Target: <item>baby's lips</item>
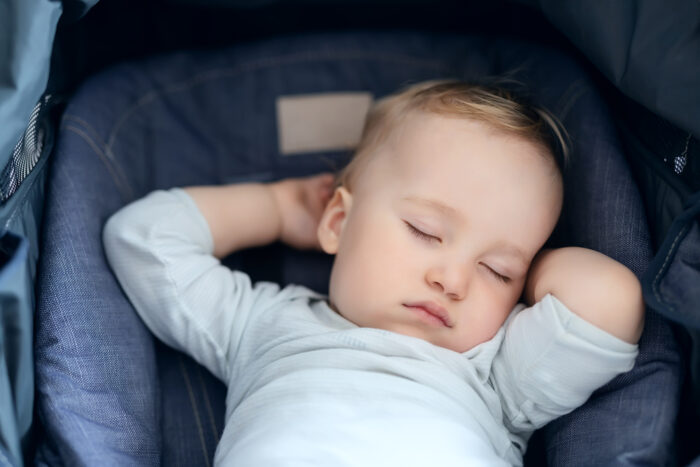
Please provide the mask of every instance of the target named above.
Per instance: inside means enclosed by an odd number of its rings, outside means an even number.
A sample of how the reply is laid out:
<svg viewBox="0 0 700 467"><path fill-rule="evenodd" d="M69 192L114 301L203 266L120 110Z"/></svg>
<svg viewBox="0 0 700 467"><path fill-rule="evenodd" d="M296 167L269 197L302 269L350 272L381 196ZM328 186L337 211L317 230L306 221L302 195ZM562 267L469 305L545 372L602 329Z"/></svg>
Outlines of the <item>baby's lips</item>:
<svg viewBox="0 0 700 467"><path fill-rule="evenodd" d="M442 321L446 327L453 327L454 324L449 314L446 309L437 303L430 301L422 301L416 302L404 303L404 306L412 308L418 308L422 309L432 315L436 317Z"/></svg>

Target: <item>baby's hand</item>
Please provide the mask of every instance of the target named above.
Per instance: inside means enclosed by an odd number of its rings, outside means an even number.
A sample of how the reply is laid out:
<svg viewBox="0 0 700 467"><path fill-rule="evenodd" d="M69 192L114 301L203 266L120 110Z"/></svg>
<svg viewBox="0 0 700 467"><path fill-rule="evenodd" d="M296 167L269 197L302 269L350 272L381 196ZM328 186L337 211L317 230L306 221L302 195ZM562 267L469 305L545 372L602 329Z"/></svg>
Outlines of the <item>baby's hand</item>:
<svg viewBox="0 0 700 467"><path fill-rule="evenodd" d="M269 184L276 201L280 217L280 234L279 239L290 246L300 249L321 249L317 236L317 228L324 209L333 192L334 176L330 172L309 177L286 179Z"/></svg>

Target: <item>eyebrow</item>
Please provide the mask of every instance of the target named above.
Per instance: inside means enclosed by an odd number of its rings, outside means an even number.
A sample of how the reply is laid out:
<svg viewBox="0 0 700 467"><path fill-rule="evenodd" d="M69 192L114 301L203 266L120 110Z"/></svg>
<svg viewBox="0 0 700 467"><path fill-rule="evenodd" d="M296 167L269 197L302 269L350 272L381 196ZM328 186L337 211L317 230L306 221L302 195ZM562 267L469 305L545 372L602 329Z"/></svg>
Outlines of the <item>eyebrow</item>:
<svg viewBox="0 0 700 467"><path fill-rule="evenodd" d="M403 198L403 200L408 201L414 203L423 205L433 209L449 217L453 217L457 218L461 217L455 208L452 207L445 204L440 201L425 198L421 198L412 196L408 196Z"/></svg>
<svg viewBox="0 0 700 467"><path fill-rule="evenodd" d="M529 268L529 264L524 254L520 249L513 245L508 244L500 249L505 253L521 262L522 266Z"/></svg>
<svg viewBox="0 0 700 467"><path fill-rule="evenodd" d="M448 217L455 218L462 218L461 214L454 208L440 201L427 198L423 198L412 196L407 196L403 198L403 200L422 205L432 209ZM529 264L524 253L517 246L510 244L506 244L499 249L506 254L513 257L522 263L523 267L528 267Z"/></svg>

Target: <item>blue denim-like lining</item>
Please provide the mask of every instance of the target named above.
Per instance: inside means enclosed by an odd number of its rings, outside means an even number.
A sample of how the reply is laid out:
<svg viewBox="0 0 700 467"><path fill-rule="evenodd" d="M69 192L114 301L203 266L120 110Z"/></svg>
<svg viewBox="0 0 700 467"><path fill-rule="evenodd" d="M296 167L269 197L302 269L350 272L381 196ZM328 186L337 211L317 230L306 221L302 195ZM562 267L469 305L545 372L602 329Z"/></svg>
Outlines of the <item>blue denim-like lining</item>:
<svg viewBox="0 0 700 467"><path fill-rule="evenodd" d="M206 408L210 426L212 433L216 434L216 441L220 440L220 434L222 430L218 428L214 414L213 408L207 391L207 386L202 376L202 367L196 367L196 370L200 387Z"/></svg>
<svg viewBox="0 0 700 467"><path fill-rule="evenodd" d="M682 324L695 328L700 327L700 314L695 306L699 297L700 269L697 264L698 254L697 247L693 247L700 238L697 233L697 229L700 224L697 217L700 212L700 192L690 196L686 201L686 210L675 219L642 281L646 299L655 310L667 317Z"/></svg>
<svg viewBox="0 0 700 467"><path fill-rule="evenodd" d="M181 355L178 355L178 359L179 367L185 383L194 417L198 431L199 439L201 446L204 460L207 467L211 466L210 459L211 457L208 451L204 438L204 434L200 417L191 383L183 362Z"/></svg>
<svg viewBox="0 0 700 467"><path fill-rule="evenodd" d="M153 100L165 94L188 91L193 86L205 84L209 81L222 78L230 78L259 69L275 67L284 64L293 64L322 60L330 60L336 62L351 60L374 60L384 63L392 63L396 65L409 65L434 68L438 69L443 68L440 62L435 61L419 60L407 55L390 55L361 51L356 52L334 53L311 53L307 52L274 57L267 57L243 63L234 67L228 67L210 70L193 76L183 81L173 82L156 90L151 91L138 98L135 104L127 109L124 113L117 118L114 126L110 132L105 152L109 154L114 144L117 134L124 123L132 113Z"/></svg>
<svg viewBox="0 0 700 467"><path fill-rule="evenodd" d="M94 151L99 157L107 169L115 184L122 192L122 196L126 199L129 199L133 197L133 188L125 181L126 177L120 177L116 171L121 171L119 165L113 163L106 154L87 133L82 130L82 129L72 125L65 124L61 127L67 131L72 131L90 145ZM90 128L86 123L82 123L89 131Z"/></svg>
<svg viewBox="0 0 700 467"><path fill-rule="evenodd" d="M669 264L669 260L673 257L676 251L676 245L679 240L684 237L690 227L689 223L683 227L674 238L664 258L664 260L654 279L652 287L654 294L659 302L665 302L670 311L674 313L675 309L673 304L663 298L662 298L659 288L660 280L666 271Z"/></svg>

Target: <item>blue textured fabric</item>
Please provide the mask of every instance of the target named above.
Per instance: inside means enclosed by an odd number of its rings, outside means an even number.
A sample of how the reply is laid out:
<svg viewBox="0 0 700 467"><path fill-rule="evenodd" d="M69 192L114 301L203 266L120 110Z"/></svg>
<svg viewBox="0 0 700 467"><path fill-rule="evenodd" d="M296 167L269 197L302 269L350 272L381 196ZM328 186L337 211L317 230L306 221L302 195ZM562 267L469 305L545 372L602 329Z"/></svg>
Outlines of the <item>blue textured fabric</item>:
<svg viewBox="0 0 700 467"><path fill-rule="evenodd" d="M0 466L10 465L23 466L23 456L31 446L34 399L33 337L35 298L34 288L39 252L39 235L43 209L44 189L47 172L49 151L52 146L49 141L44 141L44 146L36 165L10 198L4 202L0 208L2 231L0 238Z"/></svg>
<svg viewBox="0 0 700 467"><path fill-rule="evenodd" d="M700 328L700 314L695 304L700 303L700 191L687 199L684 211L674 220L662 245L643 278L645 301L658 312L671 319L695 329Z"/></svg>
<svg viewBox="0 0 700 467"><path fill-rule="evenodd" d="M33 415L33 342L34 278L39 244L37 235L43 206L43 159L20 185L12 185L12 194L5 182L11 179L15 182L26 167L15 167L11 157L26 128L33 110L44 91L47 81L55 28L62 9L60 2L41 0L3 0L0 4L0 173L2 202L0 206L0 281L0 465L23 466L23 455L31 441L31 427ZM18 248L17 238L21 239L23 246Z"/></svg>
<svg viewBox="0 0 700 467"><path fill-rule="evenodd" d="M573 159L565 174L565 204L562 219L551 241L551 245L579 245L601 250L642 275L651 258L650 240L642 205L604 106L588 79L572 60L540 47L505 40L414 32L353 32L276 38L214 52L181 53L117 67L87 81L65 110L48 188L38 286L36 360L38 412L46 435L37 454L37 464L209 465L223 422L223 386L186 357L157 344L135 314L106 265L100 239L102 223L121 206L155 189L256 179L268 180L338 168L349 158L346 151L283 156L278 153L275 100L280 95L344 91L371 91L377 98L411 82L441 77L473 78L507 73L532 87L534 98L560 116L573 138ZM662 465L669 456L679 397L680 367L676 345L666 320L649 313L636 368L600 389L586 405L537 432L552 465ZM254 278L303 284L325 292L331 258L274 246L233 254L226 264L247 270ZM529 454L529 463L541 466L542 458Z"/></svg>
<svg viewBox="0 0 700 467"><path fill-rule="evenodd" d="M33 0L5 0L0 6L0 167L4 167L9 159L26 126L33 108L45 90L48 79L50 59L56 27L62 11L61 1Z"/></svg>
<svg viewBox="0 0 700 467"><path fill-rule="evenodd" d="M0 330L8 330L0 333L0 407L9 409L0 412L0 465L22 465L22 452L20 441L29 428L33 398L31 397L32 383L31 374L28 370L31 366L31 348L27 350L27 344L30 340L32 325L31 313L27 313L26 298L18 296L18 291L24 291L23 282L26 275L26 262L29 246L26 239L8 231L0 237L0 313L2 326Z"/></svg>

